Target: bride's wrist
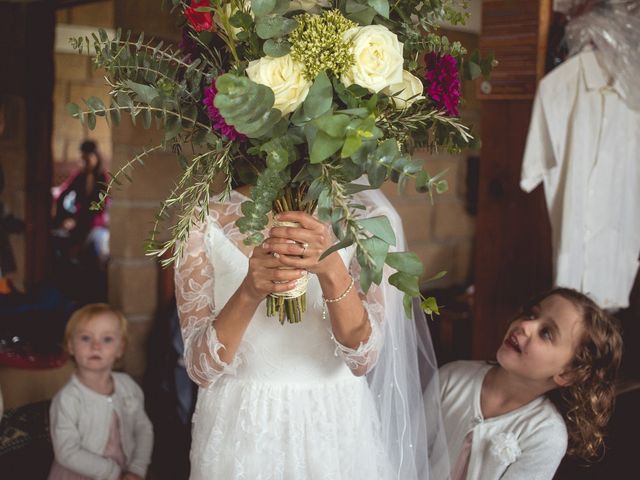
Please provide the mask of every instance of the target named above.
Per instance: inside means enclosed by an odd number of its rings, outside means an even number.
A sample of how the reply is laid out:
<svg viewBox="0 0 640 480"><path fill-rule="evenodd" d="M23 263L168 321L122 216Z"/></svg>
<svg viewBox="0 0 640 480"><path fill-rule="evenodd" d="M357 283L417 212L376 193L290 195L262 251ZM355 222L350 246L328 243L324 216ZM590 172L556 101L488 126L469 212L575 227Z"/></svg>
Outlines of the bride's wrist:
<svg viewBox="0 0 640 480"><path fill-rule="evenodd" d="M241 284L238 288L236 292L240 301L248 306L256 308L259 303L266 297L262 295L245 280Z"/></svg>

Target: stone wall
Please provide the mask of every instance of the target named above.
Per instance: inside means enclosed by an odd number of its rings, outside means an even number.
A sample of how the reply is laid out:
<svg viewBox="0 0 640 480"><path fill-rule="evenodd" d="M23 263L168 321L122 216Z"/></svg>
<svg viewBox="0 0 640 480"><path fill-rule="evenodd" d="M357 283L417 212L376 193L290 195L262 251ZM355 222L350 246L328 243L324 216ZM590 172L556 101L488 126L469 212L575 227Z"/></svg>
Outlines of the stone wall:
<svg viewBox="0 0 640 480"><path fill-rule="evenodd" d="M100 118L94 130L90 131L87 126L81 125L79 121L69 116L65 110L65 105L70 102L81 104L82 100L94 96L106 100L109 89L105 84L102 72L94 69L90 57L76 53L56 51L54 54L55 70L54 105L54 128L52 142L54 165L52 182L54 186L60 184L70 172L80 167L79 143L88 138L96 141L105 162L105 168L110 169L110 160L112 156L112 144L111 131L106 123ZM58 30L63 26L114 28L114 8L113 1L109 0L57 11L56 19Z"/></svg>

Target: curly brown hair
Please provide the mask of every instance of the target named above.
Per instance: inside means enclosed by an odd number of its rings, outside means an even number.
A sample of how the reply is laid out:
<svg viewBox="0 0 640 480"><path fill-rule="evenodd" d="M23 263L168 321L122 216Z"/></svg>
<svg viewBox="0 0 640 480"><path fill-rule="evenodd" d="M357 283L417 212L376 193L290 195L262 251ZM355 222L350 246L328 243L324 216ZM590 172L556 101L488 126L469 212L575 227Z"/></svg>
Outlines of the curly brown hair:
<svg viewBox="0 0 640 480"><path fill-rule="evenodd" d="M564 418L567 427L569 439L567 455L589 461L599 460L604 452L605 428L613 411L615 402L615 382L622 355L623 345L619 324L615 318L609 315L587 296L575 290L567 288L555 288L533 299L530 304L535 305L551 295L558 295L570 301L582 312L584 335L571 364L572 381L570 385L556 389L547 394Z"/></svg>

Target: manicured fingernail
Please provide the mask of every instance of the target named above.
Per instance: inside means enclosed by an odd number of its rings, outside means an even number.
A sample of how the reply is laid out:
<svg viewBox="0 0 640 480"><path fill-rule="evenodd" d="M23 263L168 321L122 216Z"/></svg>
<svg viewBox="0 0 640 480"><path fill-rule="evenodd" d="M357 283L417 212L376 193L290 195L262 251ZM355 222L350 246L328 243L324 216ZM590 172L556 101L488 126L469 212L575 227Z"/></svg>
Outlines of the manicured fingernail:
<svg viewBox="0 0 640 480"><path fill-rule="evenodd" d="M280 258L280 255L276 252L274 252L273 255L273 257L278 258Z"/></svg>

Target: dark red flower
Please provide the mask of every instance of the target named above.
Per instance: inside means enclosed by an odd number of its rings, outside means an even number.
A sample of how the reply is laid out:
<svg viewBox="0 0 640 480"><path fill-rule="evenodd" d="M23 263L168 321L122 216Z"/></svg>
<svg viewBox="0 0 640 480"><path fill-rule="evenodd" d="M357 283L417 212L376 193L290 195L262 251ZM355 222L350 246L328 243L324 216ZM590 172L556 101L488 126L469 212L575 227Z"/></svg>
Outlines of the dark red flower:
<svg viewBox="0 0 640 480"><path fill-rule="evenodd" d="M425 56L426 64L426 70L425 74L426 84L426 93L436 104L440 108L445 110L449 116L459 116L458 107L460 96L460 84L457 60L449 54L442 55L432 52Z"/></svg>
<svg viewBox="0 0 640 480"><path fill-rule="evenodd" d="M210 0L191 0L191 5L184 10L184 14L192 28L197 31L215 31L215 25L213 21L213 16L211 11L202 12L195 10L200 7L210 7L211 5Z"/></svg>
<svg viewBox="0 0 640 480"><path fill-rule="evenodd" d="M214 102L217 91L215 84L215 78L209 87L205 88L203 103L207 108L207 113L210 119L213 129L219 132L230 140L244 140L248 137L238 132L237 132L233 126L227 124L224 118L215 106Z"/></svg>

